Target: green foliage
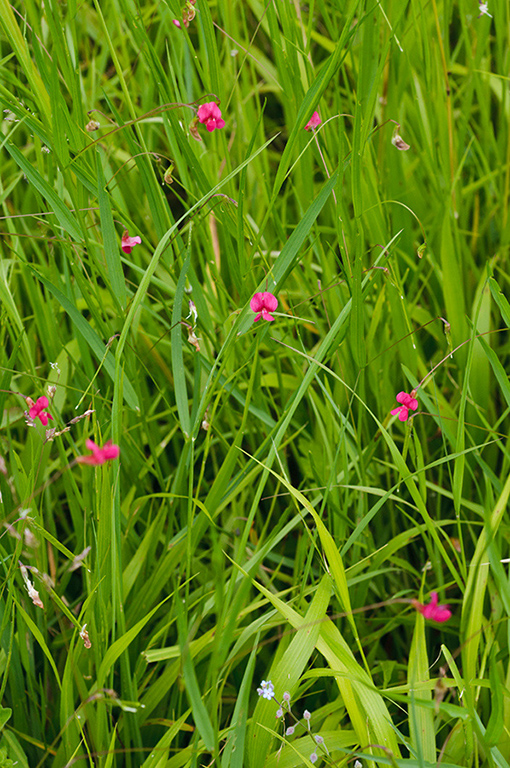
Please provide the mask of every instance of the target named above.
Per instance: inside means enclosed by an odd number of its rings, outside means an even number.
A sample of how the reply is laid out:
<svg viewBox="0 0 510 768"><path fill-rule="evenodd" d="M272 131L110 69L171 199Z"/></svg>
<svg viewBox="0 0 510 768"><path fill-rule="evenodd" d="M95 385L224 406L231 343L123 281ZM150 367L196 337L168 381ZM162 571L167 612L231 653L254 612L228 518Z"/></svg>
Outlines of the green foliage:
<svg viewBox="0 0 510 768"><path fill-rule="evenodd" d="M176 0L144 4L132 0L0 1L0 224L0 758L0 766L142 768L257 768L324 764L428 768L434 765L503 768L510 764L509 540L509 364L510 118L508 90L510 6L502 0L489 0L488 15L476 0L347 0L341 3L324 0L196 0L183 6ZM119 444L121 457L97 467L77 462L89 440ZM441 625L424 619L410 601L428 602L431 590L452 608L453 618ZM249 303L255 292L271 292L279 298L274 322L255 322ZM200 103L218 102L227 126L210 132L194 120ZM397 392L415 390L419 406L407 422L390 415ZM46 395L53 421L26 424L30 401ZM273 681L277 702L256 695L261 679ZM143 240L128 253L120 246L123 231ZM315 132L304 129L315 110L323 120ZM398 151L396 133L411 149Z"/></svg>

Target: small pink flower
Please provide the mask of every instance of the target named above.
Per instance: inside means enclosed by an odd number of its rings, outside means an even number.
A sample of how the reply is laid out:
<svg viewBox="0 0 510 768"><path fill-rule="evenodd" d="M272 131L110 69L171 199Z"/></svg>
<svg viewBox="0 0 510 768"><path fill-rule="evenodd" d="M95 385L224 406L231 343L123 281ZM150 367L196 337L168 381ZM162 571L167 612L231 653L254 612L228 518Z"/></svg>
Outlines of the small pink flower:
<svg viewBox="0 0 510 768"><path fill-rule="evenodd" d="M31 419L39 418L43 426L47 426L48 420L53 418L50 414L45 412L49 405L48 400L46 396L40 396L35 403L28 398L27 400L31 406L29 410L29 415Z"/></svg>
<svg viewBox="0 0 510 768"><path fill-rule="evenodd" d="M215 129L222 129L225 125L225 121L222 119L221 112L218 106L215 102L209 102L200 106L197 113L199 122L205 124L208 131L211 132Z"/></svg>
<svg viewBox="0 0 510 768"><path fill-rule="evenodd" d="M309 121L305 126L305 130L308 131L317 127L321 124L321 120L319 115L317 111L315 111Z"/></svg>
<svg viewBox="0 0 510 768"><path fill-rule="evenodd" d="M174 25L180 29L182 28L180 23L177 19L173 19L172 22Z"/></svg>
<svg viewBox="0 0 510 768"><path fill-rule="evenodd" d="M256 323L261 317L265 320L274 321L275 318L269 314L277 309L278 305L278 301L272 293L266 292L255 293L250 302L250 308L256 313L258 313L255 318Z"/></svg>
<svg viewBox="0 0 510 768"><path fill-rule="evenodd" d="M402 403L402 405L390 411L392 415L398 415L400 421L406 421L409 417L409 410L415 411L418 407L418 401L413 396L414 391L410 394L403 392L398 393L396 397L397 402Z"/></svg>
<svg viewBox="0 0 510 768"><path fill-rule="evenodd" d="M429 604L423 604L414 598L412 601L413 606L423 615L425 619L430 619L434 621L442 623L450 619L453 613L449 609L448 605L438 605L438 592L431 592L431 600Z"/></svg>
<svg viewBox="0 0 510 768"><path fill-rule="evenodd" d="M141 238L138 236L134 237L130 237L128 232L129 231L125 230L122 236L121 247L124 253L130 254L133 248L137 244L141 244Z"/></svg>
<svg viewBox="0 0 510 768"><path fill-rule="evenodd" d="M86 446L89 451L92 451L92 455L86 456L77 456L77 462L96 466L103 464L107 461L112 460L118 457L120 452L119 446L112 444L111 440L106 442L102 448L97 445L91 440L87 438L86 442Z"/></svg>

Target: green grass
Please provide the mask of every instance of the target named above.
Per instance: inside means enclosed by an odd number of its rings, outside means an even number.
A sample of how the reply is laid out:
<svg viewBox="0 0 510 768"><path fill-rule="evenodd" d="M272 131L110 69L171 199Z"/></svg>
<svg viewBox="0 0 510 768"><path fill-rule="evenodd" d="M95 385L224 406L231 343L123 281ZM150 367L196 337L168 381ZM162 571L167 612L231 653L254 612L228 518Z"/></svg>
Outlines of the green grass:
<svg viewBox="0 0 510 768"><path fill-rule="evenodd" d="M510 764L509 540L509 367L510 9L506 0L492 0L481 18L477 0L310 0L198 0L188 29L173 24L183 13L178 0L141 4L128 0L0 2L1 173L0 178L0 545L0 765L42 766L281 768L317 764L429 768L433 765L502 768ZM199 104L217 99L227 126L210 133L199 123L200 142L188 130ZM26 399L49 394L54 437L25 423ZM77 463L88 439L120 445L120 458L96 468ZM427 601L434 590L454 614L444 625L424 620L410 600ZM279 705L256 695L262 679L273 681L278 702L287 690L298 723L274 717ZM278 296L275 322L254 322L249 300L259 290ZM418 409L407 423L390 416L397 392L417 389ZM125 229L143 240L127 255L119 246ZM19 564L41 597L42 608L32 602ZM315 133L303 130L315 109L323 121ZM411 148L400 152L391 142L395 130ZM310 735L302 715L311 712ZM313 740L321 734L328 753Z"/></svg>

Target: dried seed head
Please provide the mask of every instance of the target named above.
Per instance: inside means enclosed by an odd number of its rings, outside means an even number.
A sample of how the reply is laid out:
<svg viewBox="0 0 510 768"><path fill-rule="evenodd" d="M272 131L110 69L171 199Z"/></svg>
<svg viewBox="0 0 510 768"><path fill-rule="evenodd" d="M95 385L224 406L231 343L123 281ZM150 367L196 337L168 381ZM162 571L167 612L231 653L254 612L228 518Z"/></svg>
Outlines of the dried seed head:
<svg viewBox="0 0 510 768"><path fill-rule="evenodd" d="M202 139L198 131L198 125L199 121L197 116L191 122L189 125L189 130L193 138L197 140L198 141L202 142Z"/></svg>
<svg viewBox="0 0 510 768"><path fill-rule="evenodd" d="M410 149L410 145L407 144L397 132L394 132L392 139L392 143L398 150L402 151L406 151Z"/></svg>
<svg viewBox="0 0 510 768"><path fill-rule="evenodd" d="M188 334L188 342L194 346L197 352L201 351L200 350L199 339L195 334L193 330L194 329L189 329Z"/></svg>

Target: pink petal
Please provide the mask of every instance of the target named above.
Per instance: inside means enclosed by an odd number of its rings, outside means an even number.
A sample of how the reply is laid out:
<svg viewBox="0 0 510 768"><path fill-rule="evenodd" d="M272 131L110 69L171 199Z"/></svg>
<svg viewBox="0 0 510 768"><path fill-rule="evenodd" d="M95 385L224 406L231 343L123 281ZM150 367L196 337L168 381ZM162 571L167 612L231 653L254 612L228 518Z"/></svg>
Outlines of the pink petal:
<svg viewBox="0 0 510 768"><path fill-rule="evenodd" d="M220 109L215 102L210 102L202 105L197 109L197 114L199 122L205 124L208 131L211 132L217 128L222 128L225 126L225 122L222 118Z"/></svg>
<svg viewBox="0 0 510 768"><path fill-rule="evenodd" d="M141 244L141 238L138 236L134 237L130 237L127 231L123 235L121 241L121 247L124 253L129 254L131 253L133 247L138 244Z"/></svg>
<svg viewBox="0 0 510 768"><path fill-rule="evenodd" d="M438 605L438 596L437 592L431 592L431 600L429 604L420 604L417 600L413 600L412 603L417 610L426 618L441 623L451 619L452 613L447 605Z"/></svg>
<svg viewBox="0 0 510 768"><path fill-rule="evenodd" d="M102 450L102 454L105 460L111 460L116 458L119 456L120 450L119 446L112 443L111 439L105 445Z"/></svg>
<svg viewBox="0 0 510 768"><path fill-rule="evenodd" d="M250 302L250 308L255 312L259 312L264 306L263 293L255 293Z"/></svg>
<svg viewBox="0 0 510 768"><path fill-rule="evenodd" d="M100 463L102 463L97 460L95 455L90 455L86 456L78 456L75 460L79 463L91 465L96 465Z"/></svg>
<svg viewBox="0 0 510 768"><path fill-rule="evenodd" d="M264 306L270 311L275 311L278 306L278 300L272 293L266 292L262 294L263 298Z"/></svg>
<svg viewBox="0 0 510 768"><path fill-rule="evenodd" d="M311 129L316 127L321 124L321 120L319 115L317 111L315 111L309 121L305 126L305 130L309 131Z"/></svg>
<svg viewBox="0 0 510 768"><path fill-rule="evenodd" d="M213 116L211 107L212 107L213 102L207 103L199 106L197 113L200 123L204 123L208 120Z"/></svg>
<svg viewBox="0 0 510 768"><path fill-rule="evenodd" d="M106 443L103 448L99 447L91 440L87 438L86 443L87 449L92 451L92 455L86 456L77 456L77 462L90 465L96 466L118 457L120 450L119 446L112 444L111 440Z"/></svg>

